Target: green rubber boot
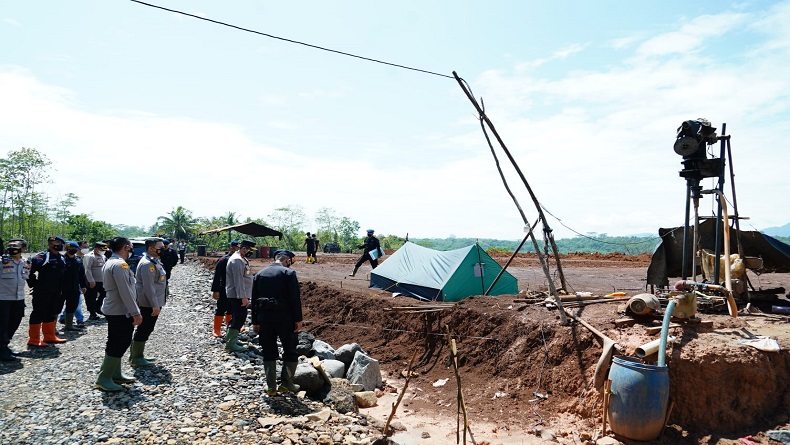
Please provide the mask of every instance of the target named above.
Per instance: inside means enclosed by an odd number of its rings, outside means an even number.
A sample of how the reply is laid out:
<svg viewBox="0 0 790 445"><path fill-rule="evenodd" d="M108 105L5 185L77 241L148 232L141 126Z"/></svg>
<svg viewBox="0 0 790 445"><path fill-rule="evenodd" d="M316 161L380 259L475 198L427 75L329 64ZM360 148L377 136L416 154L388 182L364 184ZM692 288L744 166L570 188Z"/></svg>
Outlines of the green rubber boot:
<svg viewBox="0 0 790 445"><path fill-rule="evenodd" d="M132 366L149 367L155 364L151 361L150 361L144 357L145 342L141 342L133 341L131 344L129 361Z"/></svg>
<svg viewBox="0 0 790 445"><path fill-rule="evenodd" d="M239 329L228 328L225 338L225 351L239 352L246 351L246 348L237 343L239 333Z"/></svg>
<svg viewBox="0 0 790 445"><path fill-rule="evenodd" d="M132 383L136 381L136 379L134 376L128 375L123 374L122 369L122 362L119 362L119 365L115 368L112 376L112 380L116 383Z"/></svg>
<svg viewBox="0 0 790 445"><path fill-rule="evenodd" d="M272 396L277 394L276 373L276 361L264 361L263 365L264 365L265 374L267 387L265 391L267 395Z"/></svg>
<svg viewBox="0 0 790 445"><path fill-rule="evenodd" d="M300 386L294 383L293 378L294 378L297 365L297 362L284 362L282 367L281 376L281 385L278 389L279 392L289 392L296 393L300 391Z"/></svg>
<svg viewBox="0 0 790 445"><path fill-rule="evenodd" d="M99 374L93 387L110 392L116 392L125 388L115 383L112 378L116 371L120 369L121 363L121 358L112 357L105 355Z"/></svg>
<svg viewBox="0 0 790 445"><path fill-rule="evenodd" d="M74 325L73 321L74 319L74 313L66 313L65 316L65 326L64 330L66 331L77 332L81 332L82 330Z"/></svg>

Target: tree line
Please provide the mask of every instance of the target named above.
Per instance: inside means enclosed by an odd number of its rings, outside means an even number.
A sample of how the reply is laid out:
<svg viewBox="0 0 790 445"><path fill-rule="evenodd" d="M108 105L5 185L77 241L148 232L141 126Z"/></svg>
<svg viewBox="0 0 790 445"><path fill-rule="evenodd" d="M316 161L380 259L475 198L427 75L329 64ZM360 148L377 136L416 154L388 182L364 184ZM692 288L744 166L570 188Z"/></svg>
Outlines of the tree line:
<svg viewBox="0 0 790 445"><path fill-rule="evenodd" d="M5 240L16 238L26 239L30 245L30 250L44 249L49 236L58 235L70 240L102 241L116 236L135 237L160 236L175 240L185 240L191 250L202 244L209 250L225 250L231 239L252 238L239 233L228 232L220 235L198 235L204 231L247 222L254 222L283 232L283 239L253 238L259 245L296 250L301 250L306 231L315 231L322 243L333 242L343 251L352 251L361 240L358 234L361 224L346 216L339 215L332 208L322 208L317 211L311 224L301 206L295 205L275 209L265 218L242 218L232 211L220 216L195 217L192 211L182 206L177 206L157 219L151 226L130 226L122 224L113 224L95 219L88 213L71 213L80 198L71 192L63 196L48 196L42 190L42 185L50 182L51 162L46 155L33 148L24 148L10 151L0 161L0 236ZM384 248L397 248L387 238L387 244L383 243Z"/></svg>
<svg viewBox="0 0 790 445"><path fill-rule="evenodd" d="M79 200L78 196L68 192L65 196L48 196L41 191L41 185L50 181L51 162L46 155L32 148L21 148L0 159L0 235L3 239L24 238L31 244L30 250L43 249L49 236L58 235L71 240L85 240L93 242L117 236L134 237L161 236L175 240L184 240L192 251L202 245L209 251L224 251L231 239L250 238L260 245L301 251L306 231L315 232L323 246L330 242L337 244L341 252L353 252L363 238L358 236L360 223L327 207L319 209L310 220L301 206L293 205L276 208L264 218L243 218L234 212L212 217L195 217L192 211L179 205L157 219L150 227L115 224L93 219L91 215L83 213L75 214L71 211ZM555 241L561 253L581 252L592 253L620 253L635 255L653 252L661 240L656 236L613 236L593 233ZM446 238L420 238L410 240L422 246L443 251L461 248L479 242L485 250L513 252L521 241L484 238L459 238L451 236ZM282 239L268 237L256 238L233 232L225 232L215 235L198 235L202 232L248 222L254 222L283 232ZM405 238L395 235L377 234L383 248L389 250L398 249L406 242ZM519 251L534 252L532 244L528 241ZM790 237L775 236L781 241L790 244Z"/></svg>

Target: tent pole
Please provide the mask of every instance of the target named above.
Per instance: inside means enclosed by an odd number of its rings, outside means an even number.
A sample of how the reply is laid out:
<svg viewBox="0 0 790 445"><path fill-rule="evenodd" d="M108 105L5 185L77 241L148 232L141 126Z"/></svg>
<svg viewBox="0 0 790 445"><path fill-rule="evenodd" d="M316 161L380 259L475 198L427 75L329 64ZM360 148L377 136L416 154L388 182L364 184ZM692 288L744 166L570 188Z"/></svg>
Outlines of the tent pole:
<svg viewBox="0 0 790 445"><path fill-rule="evenodd" d="M466 87L463 81L454 70L453 73L454 76L459 85L478 112L481 122L481 127L484 121L491 130L524 184L534 203L543 226L544 233L548 238L554 253L561 282L562 288L564 291L566 287L564 275L561 268L559 254L551 229L538 201L522 172L496 130L493 124L489 119L480 105L471 93ZM563 325L567 325L569 323L562 306L561 300L552 279L546 260L540 253L540 248L535 238L532 229L528 233L532 241L547 280L549 288L559 309L560 318ZM522 218L525 224L529 224L523 212L516 201L517 206L521 212ZM501 178L505 181L504 176L497 160L496 162ZM493 155L494 150L487 135L484 131ZM511 192L511 196L515 200Z"/></svg>
<svg viewBox="0 0 790 445"><path fill-rule="evenodd" d="M485 289L485 269L480 253L479 239L477 240L476 241L475 246L477 251L478 261L478 267L480 267L481 290Z"/></svg>

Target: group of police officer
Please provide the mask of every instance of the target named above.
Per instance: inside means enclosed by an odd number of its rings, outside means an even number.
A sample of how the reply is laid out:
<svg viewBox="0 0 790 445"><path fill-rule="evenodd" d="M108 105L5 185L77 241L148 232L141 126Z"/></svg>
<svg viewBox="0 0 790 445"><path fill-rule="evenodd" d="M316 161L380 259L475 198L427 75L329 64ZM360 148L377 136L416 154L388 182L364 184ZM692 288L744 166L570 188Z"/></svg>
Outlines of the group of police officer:
<svg viewBox="0 0 790 445"><path fill-rule="evenodd" d="M93 251L81 251L77 242L67 242L59 236L52 236L47 241L47 250L25 259L22 255L28 246L26 241L20 239L10 240L2 258L2 272L0 280L0 361L18 361L17 354L9 348L10 341L21 323L25 306L25 282L32 290L32 311L30 315L28 346L33 347L45 347L67 341L57 336L56 319L65 303L64 321L67 332L85 329L73 323L80 296L84 294L92 319L97 319L101 313L107 320L107 338L104 360L95 386L106 391L118 391L124 388L117 383L130 383L136 379L121 373L121 360L127 349L131 348L129 362L135 366L153 366L153 361L144 356L145 344L153 331L166 297L167 273L161 259L167 250L161 238L149 238L145 240L145 250L134 273L125 261L134 255L134 246L128 238L122 237L95 243Z"/></svg>
<svg viewBox="0 0 790 445"><path fill-rule="evenodd" d="M133 243L126 237L118 237L94 244L94 249L80 251L79 244L65 241L59 235L47 239L47 250L26 259L21 256L29 245L22 239L10 240L2 259L2 273L0 277L0 360L18 360L17 354L8 347L24 316L25 282L33 291L28 346L43 347L67 341L57 336L56 319L65 302L65 330L80 330L73 322L80 295L84 294L91 320L103 314L107 323L107 338L104 358L94 387L107 391L119 391L125 388L119 384L135 382L135 377L122 373L122 356L130 349L129 363L134 366L153 366L155 361L144 356L146 342L152 333L165 302L170 272L163 261L169 250L161 237L145 239L145 251L134 273L126 261L134 255ZM294 262L294 254L287 249L274 252L274 262L253 275L249 259L257 249L252 240L230 242L229 253L218 261L211 290L217 303L213 335L220 338L223 321L228 326L223 340L225 349L232 352L246 351L246 345L237 338L246 320L248 309L252 310L252 329L257 334L263 357L268 395L299 391L299 386L293 382L297 364L297 333L301 330L303 318L299 285L296 273L291 267ZM278 337L283 346L281 383L277 386L276 365L279 356L277 343Z"/></svg>
<svg viewBox="0 0 790 445"><path fill-rule="evenodd" d="M212 335L220 338L223 320L227 326L224 341L225 350L232 352L246 351L245 345L237 339L246 319L249 307L252 312L252 327L258 338L263 357L266 383L266 393L271 396L279 393L299 391L299 385L294 383L298 355L296 351L298 333L301 329L303 319L299 285L296 273L291 267L294 261L294 254L288 250L277 250L274 254L274 263L252 275L249 259L257 249L255 243L249 240L229 242L229 253L220 259L217 263L211 289L213 297L217 302ZM279 355L277 344L278 337L283 347L282 368L279 387L277 384L276 365Z"/></svg>

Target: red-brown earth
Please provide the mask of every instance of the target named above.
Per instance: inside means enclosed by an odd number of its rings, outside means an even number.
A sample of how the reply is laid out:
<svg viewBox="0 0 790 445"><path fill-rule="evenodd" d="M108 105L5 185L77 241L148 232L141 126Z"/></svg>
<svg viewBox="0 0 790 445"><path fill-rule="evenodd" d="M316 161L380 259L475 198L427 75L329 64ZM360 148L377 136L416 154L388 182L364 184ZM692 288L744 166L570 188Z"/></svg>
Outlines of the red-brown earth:
<svg viewBox="0 0 790 445"><path fill-rule="evenodd" d="M528 294L547 290L547 282L535 255L518 254L507 270L517 277L522 294L494 297L471 297L434 312L410 313L392 308L432 305L367 287L369 266L364 264L355 278L347 277L357 256L348 254L319 255L318 264L305 264L303 253L295 265L301 284L306 330L335 347L355 342L380 363L391 394L403 388L405 371L415 353L412 377L396 417L414 430L436 426L430 438L410 436L416 443L454 443L457 414L457 386L450 366L446 326L457 343L462 394L477 444L542 443L533 434L541 428L554 431L561 443L582 443L601 429L601 398L591 382L602 348L596 337L578 323L563 326L558 312L543 305L517 302ZM754 443L770 443L765 431L773 429L790 429L790 326L790 317L770 315L771 302L753 302L767 314L730 317L726 312L697 314L700 319L713 322L712 328L686 327L671 330L677 340L668 352L671 410L667 427L655 444L742 444L744 436ZM629 296L644 292L649 255L595 254L573 254L560 256L568 293L589 292L596 296L624 290ZM626 355L633 355L636 348L659 337L647 333L647 327L660 325L660 320L640 322L630 327L615 328L614 321L621 317L622 303L593 304L570 310L621 345ZM783 349L779 352L765 352L736 342L753 334L774 337ZM790 274L755 275L748 273L755 288L772 289L790 284ZM263 267L271 260L253 259L254 271ZM378 414L389 413L394 394ZM217 258L200 258L210 269ZM505 264L508 256L496 256L498 263ZM773 303L790 306L785 298ZM436 383L449 378L443 386Z"/></svg>

